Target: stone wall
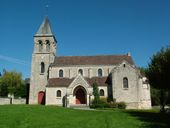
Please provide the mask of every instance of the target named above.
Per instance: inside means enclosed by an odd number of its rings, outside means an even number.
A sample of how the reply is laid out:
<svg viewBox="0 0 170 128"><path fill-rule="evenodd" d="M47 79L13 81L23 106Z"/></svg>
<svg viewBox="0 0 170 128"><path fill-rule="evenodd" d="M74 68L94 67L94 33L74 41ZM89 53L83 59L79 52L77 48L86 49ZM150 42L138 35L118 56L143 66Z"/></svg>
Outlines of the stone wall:
<svg viewBox="0 0 170 128"><path fill-rule="evenodd" d="M95 65L77 65L75 66L67 66L53 67L50 69L49 78L58 78L59 76L59 70L61 69L63 70L63 74L64 76L62 77L71 78L76 77L78 74L78 70L81 69L83 70L83 77L89 77L89 78L98 76L98 69L102 69L102 76L108 76L111 71L115 66L109 65L97 65L99 66Z"/></svg>
<svg viewBox="0 0 170 128"><path fill-rule="evenodd" d="M0 98L0 105L10 104L10 98Z"/></svg>
<svg viewBox="0 0 170 128"><path fill-rule="evenodd" d="M113 98L115 98L117 102L123 101L127 103L129 103L134 102L132 103L138 102L138 75L135 68L130 65L126 63L123 63L117 67L113 70L112 77L113 94ZM128 88L124 88L123 85L123 78L125 78L125 76L128 80Z"/></svg>
<svg viewBox="0 0 170 128"><path fill-rule="evenodd" d="M14 104L26 104L26 99L21 98L17 99L5 98L0 98L0 105Z"/></svg>
<svg viewBox="0 0 170 128"><path fill-rule="evenodd" d="M64 97L66 94L66 87L56 87L52 88L53 87L49 88L46 88L46 105L57 105L62 106L63 105L63 101ZM58 90L62 91L61 92L61 97L57 97L56 93L57 93Z"/></svg>

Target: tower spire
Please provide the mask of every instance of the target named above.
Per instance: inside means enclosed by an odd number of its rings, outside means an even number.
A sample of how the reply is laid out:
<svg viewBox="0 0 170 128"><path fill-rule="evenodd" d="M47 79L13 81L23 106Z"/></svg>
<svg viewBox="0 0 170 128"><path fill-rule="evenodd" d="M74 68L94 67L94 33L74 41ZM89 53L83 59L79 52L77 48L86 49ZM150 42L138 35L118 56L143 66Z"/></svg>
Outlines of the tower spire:
<svg viewBox="0 0 170 128"><path fill-rule="evenodd" d="M44 20L38 30L36 34L36 36L52 36L53 35L52 32L50 24L48 18L48 16L46 16Z"/></svg>

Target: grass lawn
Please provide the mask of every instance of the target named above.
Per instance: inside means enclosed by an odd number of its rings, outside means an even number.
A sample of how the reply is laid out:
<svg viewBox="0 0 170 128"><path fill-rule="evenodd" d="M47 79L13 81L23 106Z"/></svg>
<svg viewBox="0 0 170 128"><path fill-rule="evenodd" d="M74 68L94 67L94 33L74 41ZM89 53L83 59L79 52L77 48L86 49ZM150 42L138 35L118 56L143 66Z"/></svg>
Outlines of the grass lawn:
<svg viewBox="0 0 170 128"><path fill-rule="evenodd" d="M0 128L170 128L170 114L161 114L156 111L147 111L127 110L98 110L94 111L69 109L60 107L53 106L25 105L2 105L4 106L0 106Z"/></svg>

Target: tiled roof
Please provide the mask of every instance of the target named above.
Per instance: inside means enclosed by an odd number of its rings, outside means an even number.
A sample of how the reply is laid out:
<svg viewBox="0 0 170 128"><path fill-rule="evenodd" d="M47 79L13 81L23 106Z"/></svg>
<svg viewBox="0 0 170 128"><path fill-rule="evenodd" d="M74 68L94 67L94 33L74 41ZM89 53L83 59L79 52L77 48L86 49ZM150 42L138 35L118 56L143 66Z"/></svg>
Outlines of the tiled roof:
<svg viewBox="0 0 170 128"><path fill-rule="evenodd" d="M50 78L48 81L48 83L47 87L68 87L74 79L73 77L72 79L66 78ZM110 82L109 77L94 77L90 78L85 78L86 81L91 85L96 82L98 85L99 86L108 86L106 85L110 84Z"/></svg>
<svg viewBox="0 0 170 128"><path fill-rule="evenodd" d="M106 86L112 82L110 81L109 77L93 77L91 78L85 78L88 82L91 86L92 85L96 82L98 86Z"/></svg>
<svg viewBox="0 0 170 128"><path fill-rule="evenodd" d="M68 87L71 83L73 81L73 77L72 79L66 78L51 78L48 80L48 84L47 87Z"/></svg>
<svg viewBox="0 0 170 128"><path fill-rule="evenodd" d="M120 63L125 60L126 61L131 64L133 65L134 63L131 57L132 56L124 55L102 55L100 56L70 56L56 57L54 63L50 66L61 66L78 65L115 65Z"/></svg>

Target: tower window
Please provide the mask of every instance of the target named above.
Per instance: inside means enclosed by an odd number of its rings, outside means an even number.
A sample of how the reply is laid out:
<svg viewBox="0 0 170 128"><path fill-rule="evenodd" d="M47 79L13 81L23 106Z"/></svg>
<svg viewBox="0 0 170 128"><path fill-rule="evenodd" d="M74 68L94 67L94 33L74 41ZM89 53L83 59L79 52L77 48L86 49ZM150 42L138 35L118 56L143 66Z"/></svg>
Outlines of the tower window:
<svg viewBox="0 0 170 128"><path fill-rule="evenodd" d="M84 70L80 69L78 71L79 74L83 75L83 71Z"/></svg>
<svg viewBox="0 0 170 128"><path fill-rule="evenodd" d="M61 68L59 71L59 77L63 77L63 70Z"/></svg>
<svg viewBox="0 0 170 128"><path fill-rule="evenodd" d="M41 62L41 73L44 73L45 71L45 66L44 62Z"/></svg>
<svg viewBox="0 0 170 128"><path fill-rule="evenodd" d="M100 89L100 94L99 92L100 96L104 96L104 90L102 89Z"/></svg>
<svg viewBox="0 0 170 128"><path fill-rule="evenodd" d="M43 48L43 44L41 40L37 41L39 42L39 52L42 52Z"/></svg>
<svg viewBox="0 0 170 128"><path fill-rule="evenodd" d="M49 40L46 40L46 48L47 52L50 52L50 44Z"/></svg>
<svg viewBox="0 0 170 128"><path fill-rule="evenodd" d="M125 77L123 79L123 88L127 89L128 87L128 79L129 78Z"/></svg>
<svg viewBox="0 0 170 128"><path fill-rule="evenodd" d="M56 97L61 97L61 91L59 90L57 90L56 95Z"/></svg>
<svg viewBox="0 0 170 128"><path fill-rule="evenodd" d="M98 76L101 77L102 77L102 69L98 69Z"/></svg>

